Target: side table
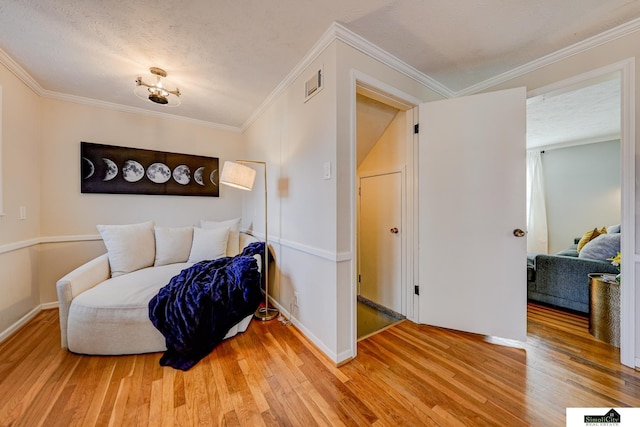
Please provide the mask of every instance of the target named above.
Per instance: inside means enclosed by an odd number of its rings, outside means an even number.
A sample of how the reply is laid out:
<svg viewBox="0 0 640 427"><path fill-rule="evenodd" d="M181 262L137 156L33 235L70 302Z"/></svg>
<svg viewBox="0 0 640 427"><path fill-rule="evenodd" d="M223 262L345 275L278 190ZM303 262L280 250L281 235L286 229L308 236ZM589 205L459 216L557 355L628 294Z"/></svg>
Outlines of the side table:
<svg viewBox="0 0 640 427"><path fill-rule="evenodd" d="M589 331L594 337L617 347L620 345L620 285L617 281L609 279L612 275L600 273L593 273L588 275L589 279Z"/></svg>

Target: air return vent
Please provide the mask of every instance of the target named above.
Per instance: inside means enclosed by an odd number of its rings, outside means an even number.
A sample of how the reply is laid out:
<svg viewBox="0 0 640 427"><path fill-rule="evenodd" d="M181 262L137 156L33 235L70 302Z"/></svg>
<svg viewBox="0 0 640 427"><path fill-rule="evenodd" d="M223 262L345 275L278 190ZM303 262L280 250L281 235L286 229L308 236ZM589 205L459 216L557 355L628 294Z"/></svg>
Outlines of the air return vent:
<svg viewBox="0 0 640 427"><path fill-rule="evenodd" d="M305 102L322 90L323 86L323 68L319 68L315 74L308 79L305 83Z"/></svg>

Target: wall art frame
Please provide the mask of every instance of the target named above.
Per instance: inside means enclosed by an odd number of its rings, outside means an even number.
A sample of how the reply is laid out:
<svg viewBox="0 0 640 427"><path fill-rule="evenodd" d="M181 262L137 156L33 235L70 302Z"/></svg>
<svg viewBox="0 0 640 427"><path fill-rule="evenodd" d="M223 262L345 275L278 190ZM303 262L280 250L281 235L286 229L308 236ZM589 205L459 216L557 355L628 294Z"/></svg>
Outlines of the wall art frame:
<svg viewBox="0 0 640 427"><path fill-rule="evenodd" d="M80 144L81 193L133 194L198 196L219 197L219 158L116 146L86 142Z"/></svg>

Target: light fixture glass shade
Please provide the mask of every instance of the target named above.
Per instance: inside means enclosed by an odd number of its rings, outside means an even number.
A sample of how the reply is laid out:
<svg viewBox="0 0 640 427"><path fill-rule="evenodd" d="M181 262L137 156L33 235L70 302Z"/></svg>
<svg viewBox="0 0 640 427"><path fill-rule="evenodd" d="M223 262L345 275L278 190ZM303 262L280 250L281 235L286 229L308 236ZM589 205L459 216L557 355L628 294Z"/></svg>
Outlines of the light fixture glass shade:
<svg viewBox="0 0 640 427"><path fill-rule="evenodd" d="M138 76L135 82L134 94L141 98L157 104L169 106L177 106L181 104L180 97L181 94L179 89L171 90L167 89L162 79L166 77L167 75L166 71L157 67L151 67L150 72L156 79L155 83L150 84L143 81L142 77Z"/></svg>
<svg viewBox="0 0 640 427"><path fill-rule="evenodd" d="M229 161L225 161L219 183L244 190L251 191L255 182L256 170L240 163Z"/></svg>

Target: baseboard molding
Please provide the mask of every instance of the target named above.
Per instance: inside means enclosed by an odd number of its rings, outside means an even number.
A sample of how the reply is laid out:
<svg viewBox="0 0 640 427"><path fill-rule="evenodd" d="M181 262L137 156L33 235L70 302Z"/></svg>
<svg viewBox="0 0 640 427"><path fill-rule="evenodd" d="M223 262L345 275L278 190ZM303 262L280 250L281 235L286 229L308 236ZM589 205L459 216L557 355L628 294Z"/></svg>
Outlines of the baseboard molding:
<svg viewBox="0 0 640 427"><path fill-rule="evenodd" d="M270 302L277 307L281 314L289 320L293 326L295 326L305 337L307 339L333 362L338 366L348 361L353 358L353 354L350 352L342 354L337 354L330 349L295 317L291 316L291 313L276 301L270 298Z"/></svg>
<svg viewBox="0 0 640 427"><path fill-rule="evenodd" d="M41 304L42 311L43 310L55 309L59 308L59 303L56 301L54 302L45 303Z"/></svg>
<svg viewBox="0 0 640 427"><path fill-rule="evenodd" d="M7 339L12 335L18 331L37 315L39 313L44 310L56 309L60 306L57 301L55 302L43 303L34 308L29 312L8 328L0 333L0 344Z"/></svg>

